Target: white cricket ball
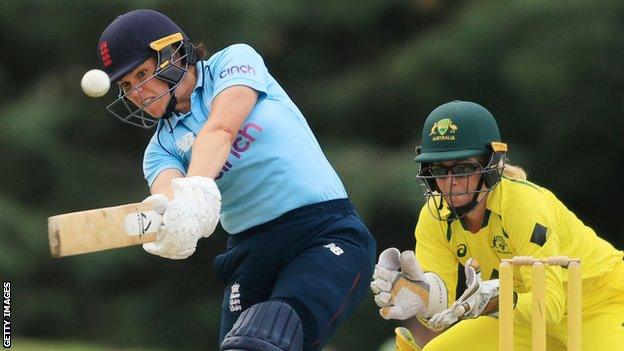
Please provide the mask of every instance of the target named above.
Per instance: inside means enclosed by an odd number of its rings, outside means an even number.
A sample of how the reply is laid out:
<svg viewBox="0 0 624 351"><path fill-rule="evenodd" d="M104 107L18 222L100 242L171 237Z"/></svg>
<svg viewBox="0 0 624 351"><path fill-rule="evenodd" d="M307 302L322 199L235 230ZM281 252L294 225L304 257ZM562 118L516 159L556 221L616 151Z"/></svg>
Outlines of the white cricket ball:
<svg viewBox="0 0 624 351"><path fill-rule="evenodd" d="M85 73L81 80L81 88L85 94L91 97L99 97L103 96L107 93L110 88L110 80L108 76L104 71L97 69L92 69Z"/></svg>

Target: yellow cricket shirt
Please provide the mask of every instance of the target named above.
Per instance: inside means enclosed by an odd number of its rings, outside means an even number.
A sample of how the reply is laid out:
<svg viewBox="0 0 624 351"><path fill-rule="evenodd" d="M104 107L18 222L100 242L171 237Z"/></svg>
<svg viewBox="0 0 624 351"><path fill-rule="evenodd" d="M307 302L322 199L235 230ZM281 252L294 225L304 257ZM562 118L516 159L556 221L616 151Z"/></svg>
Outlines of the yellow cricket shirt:
<svg viewBox="0 0 624 351"><path fill-rule="evenodd" d="M457 284L457 263L464 265L471 256L479 262L483 280L498 279L498 267L501 260L515 256L532 256L537 259L552 256L567 256L573 258L580 258L583 266L583 294L591 292L592 279L601 277L609 273L617 262L621 261L624 253L615 249L612 245L597 236L593 230L585 225L548 190L530 182L503 177L500 182L488 195L486 202L486 211L481 230L474 234L464 228L460 220L449 222L436 219L425 204L421 210L415 232L416 240L416 256L425 271L437 272L444 281L448 290L449 304L455 300L455 288ZM559 323L564 316L566 295L567 275L561 268L546 266L546 283L547 323ZM529 267L514 267L514 289L518 294L515 317L520 322L530 323L531 317L531 271Z"/></svg>

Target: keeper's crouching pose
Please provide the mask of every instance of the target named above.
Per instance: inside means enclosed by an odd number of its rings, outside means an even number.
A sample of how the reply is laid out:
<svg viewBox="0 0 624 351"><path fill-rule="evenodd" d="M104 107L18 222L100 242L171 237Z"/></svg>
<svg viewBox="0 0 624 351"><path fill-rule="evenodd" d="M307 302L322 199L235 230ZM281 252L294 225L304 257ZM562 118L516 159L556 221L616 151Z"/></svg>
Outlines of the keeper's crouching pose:
<svg viewBox="0 0 624 351"><path fill-rule="evenodd" d="M519 167L506 164L507 145L501 142L498 126L493 116L482 106L470 102L454 101L436 108L426 119L422 133L422 145L415 160L421 164L418 178L426 185L428 201L421 210L415 232L416 240L415 252L390 248L382 252L375 270L371 287L383 318L403 320L415 316L427 327L442 333L424 346L423 350L498 350L498 268L501 260L518 256L532 256L537 259L560 255L581 259L583 268L582 285L582 350L621 350L624 346L624 269L623 254L585 225L547 189L527 181L525 172ZM568 277L564 267L546 266L546 296L547 350L566 350L567 334L566 293ZM531 271L529 267L514 267L514 336L515 350L531 350ZM455 295L458 262L464 266L467 289L458 299ZM402 350L418 350L420 346L404 332L398 335Z"/></svg>
<svg viewBox="0 0 624 351"><path fill-rule="evenodd" d="M220 350L277 351L319 350L366 294L368 277L372 274L376 249L374 239L356 213L338 176L326 158L301 112L269 72L261 56L250 46L241 44L232 45L207 57L202 47L194 45L176 24L163 14L150 10L135 10L119 16L103 32L98 47L104 70L119 87L119 96L107 109L123 121L142 127L157 127L145 151L144 172L153 195L147 198L163 215L165 225L160 228L157 242L143 245L149 253L172 259L184 259L194 254L198 239L212 235L218 221L229 234L227 251L214 259L214 270L226 285L223 301L220 340Z"/></svg>

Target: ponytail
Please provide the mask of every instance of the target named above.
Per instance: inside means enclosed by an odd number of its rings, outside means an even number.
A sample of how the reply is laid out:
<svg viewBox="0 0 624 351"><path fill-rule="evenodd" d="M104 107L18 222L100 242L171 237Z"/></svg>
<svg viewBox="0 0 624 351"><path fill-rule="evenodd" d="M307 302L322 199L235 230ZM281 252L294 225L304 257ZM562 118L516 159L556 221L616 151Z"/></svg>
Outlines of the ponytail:
<svg viewBox="0 0 624 351"><path fill-rule="evenodd" d="M525 170L519 166L508 164L506 164L503 171L503 176L516 180L527 180L527 174Z"/></svg>

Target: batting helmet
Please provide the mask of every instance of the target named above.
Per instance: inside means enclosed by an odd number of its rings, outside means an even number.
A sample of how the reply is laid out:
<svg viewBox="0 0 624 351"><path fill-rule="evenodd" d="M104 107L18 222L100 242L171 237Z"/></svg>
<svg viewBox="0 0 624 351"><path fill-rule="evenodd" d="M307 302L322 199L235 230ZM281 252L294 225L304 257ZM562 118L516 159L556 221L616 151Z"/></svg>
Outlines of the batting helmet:
<svg viewBox="0 0 624 351"><path fill-rule="evenodd" d="M108 25L101 35L98 46L98 50L104 70L109 76L111 81L116 81L130 72L148 58L157 56L159 50L163 48L162 44L170 44L182 41L187 45L182 48L189 55L186 59L190 64L195 62L194 50L189 39L179 26L163 14L153 10L144 9L131 11L117 17L113 22ZM157 45L162 39L161 46Z"/></svg>
<svg viewBox="0 0 624 351"><path fill-rule="evenodd" d="M157 78L169 84L171 98L166 110L162 117L168 117L174 109L176 102L174 90L187 72L188 65L193 64L197 61L197 53L195 48L181 28L169 18L163 14L153 10L143 9L128 12L118 17L106 27L99 40L98 51L104 71L109 75L111 81L117 81L132 71L150 57L155 57L157 61L156 70L150 79ZM126 97L129 92L125 92L120 89L118 98L107 106L107 110L124 122L139 126L148 128L154 125L158 120L144 113L143 108L135 107Z"/></svg>

